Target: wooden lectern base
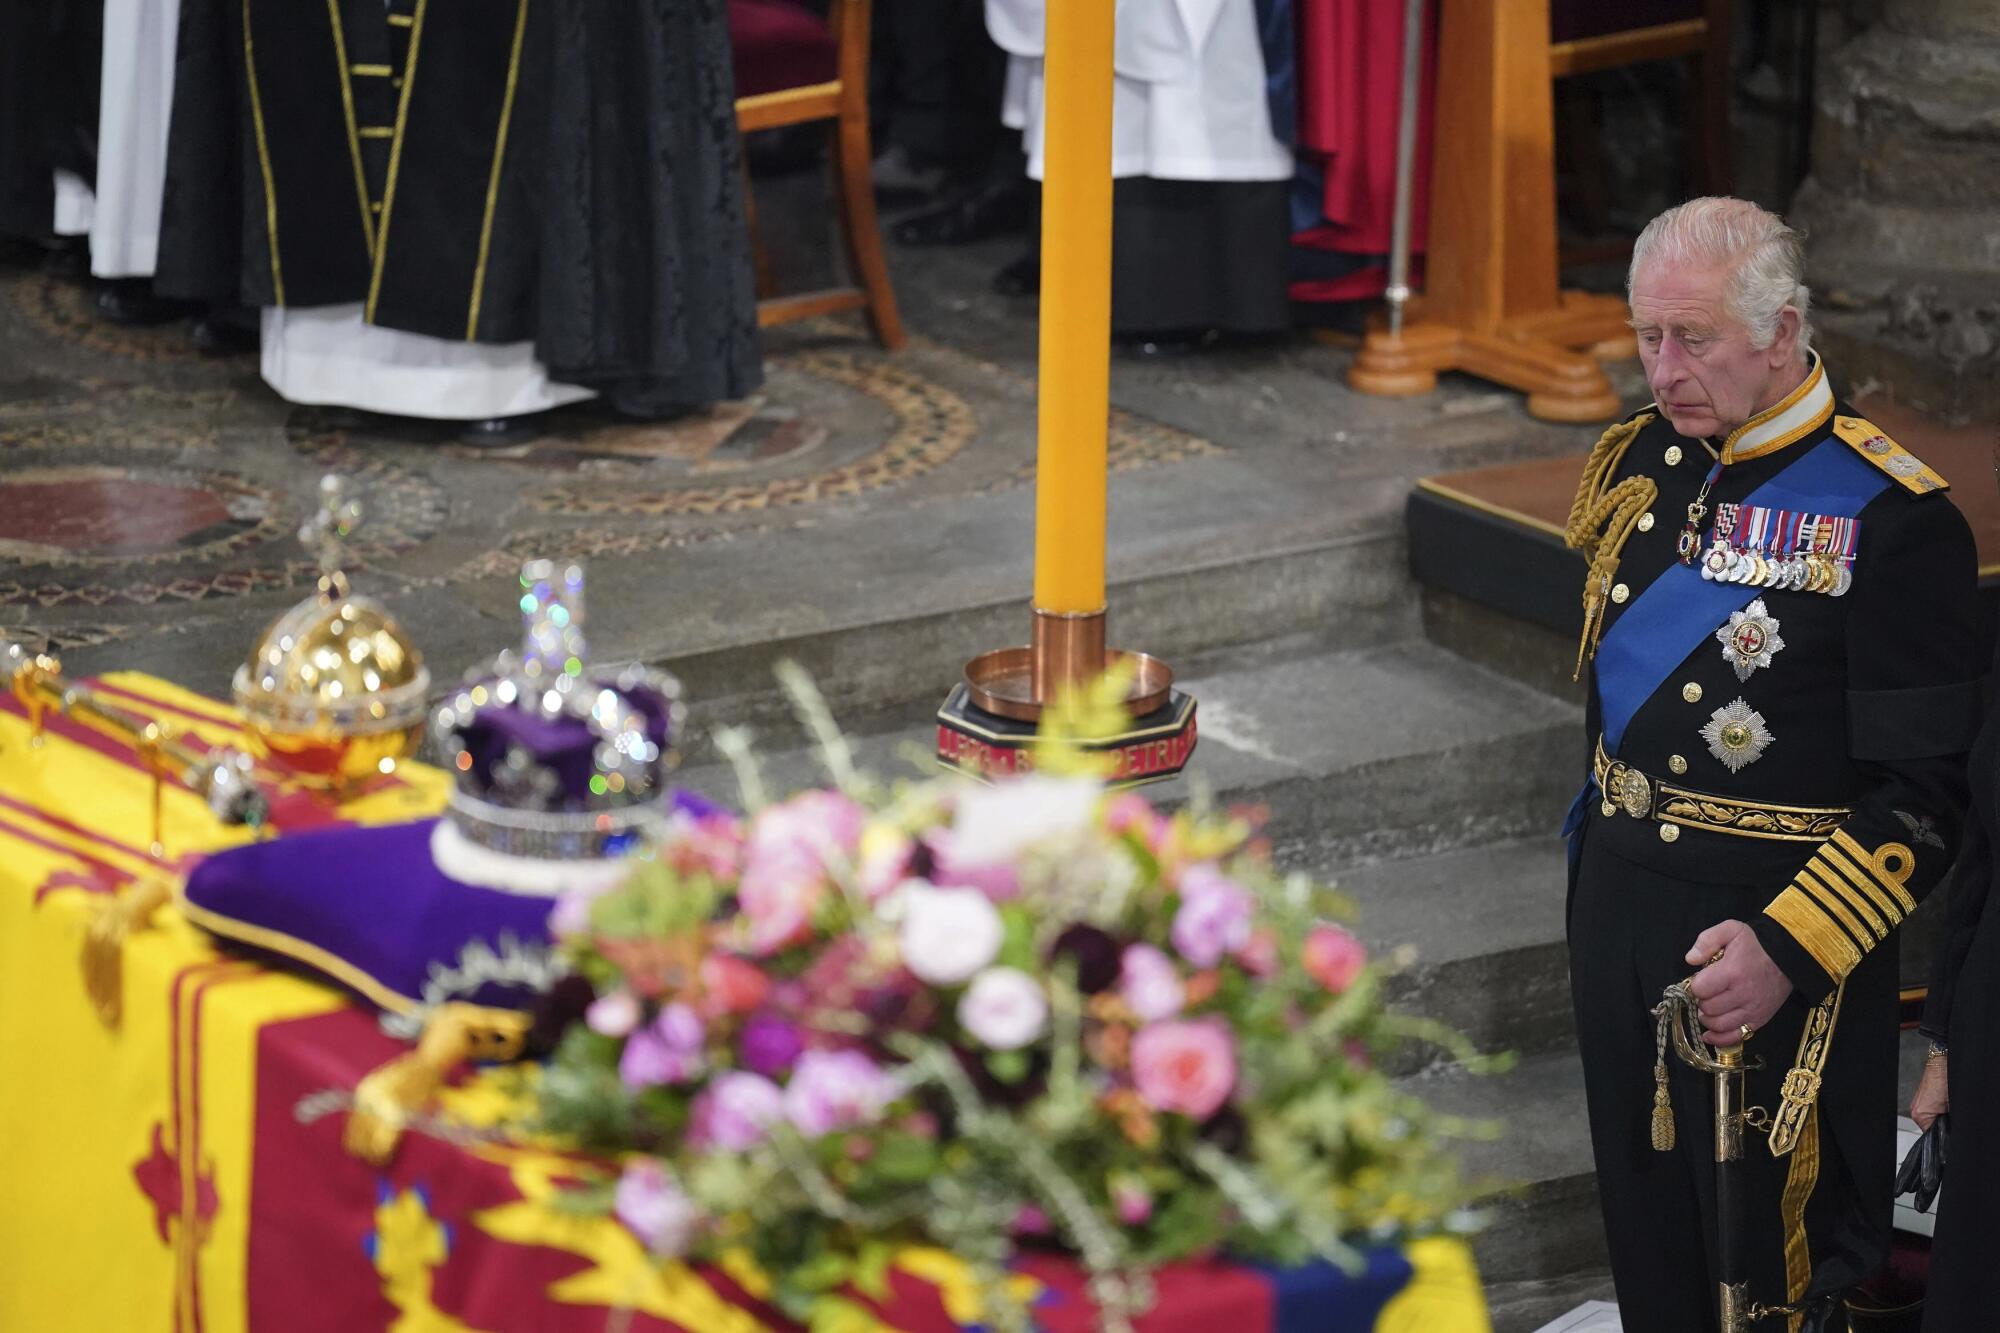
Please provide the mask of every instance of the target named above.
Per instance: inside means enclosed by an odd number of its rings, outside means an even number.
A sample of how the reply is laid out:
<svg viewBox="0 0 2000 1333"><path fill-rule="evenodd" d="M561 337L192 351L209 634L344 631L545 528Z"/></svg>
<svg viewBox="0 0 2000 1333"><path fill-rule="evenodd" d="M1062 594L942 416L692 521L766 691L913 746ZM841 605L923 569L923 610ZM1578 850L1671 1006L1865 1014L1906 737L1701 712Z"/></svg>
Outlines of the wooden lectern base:
<svg viewBox="0 0 2000 1333"><path fill-rule="evenodd" d="M1621 401L1597 361L1636 354L1625 302L1618 297L1563 291L1559 308L1507 320L1491 331L1479 331L1427 320L1417 311L1398 336L1379 326L1367 333L1347 380L1356 391L1379 396L1414 396L1432 391L1439 371L1458 370L1526 392L1528 413L1540 419L1564 422L1590 422L1615 418Z"/></svg>

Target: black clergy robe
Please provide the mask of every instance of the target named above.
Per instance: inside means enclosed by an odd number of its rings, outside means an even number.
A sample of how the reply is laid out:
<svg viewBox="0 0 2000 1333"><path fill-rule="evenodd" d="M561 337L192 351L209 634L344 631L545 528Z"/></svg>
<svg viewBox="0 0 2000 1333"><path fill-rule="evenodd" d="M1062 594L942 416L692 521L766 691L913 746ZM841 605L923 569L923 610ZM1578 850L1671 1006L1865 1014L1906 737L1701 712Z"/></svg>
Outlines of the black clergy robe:
<svg viewBox="0 0 2000 1333"><path fill-rule="evenodd" d="M433 337L489 343L532 342L552 378L596 389L628 409L650 413L744 394L762 381L723 0L644 0L610 5L573 0L391 0L346 0L302 11L292 0L183 0L157 287L162 294L223 304L306 307L361 303L368 323Z"/></svg>
<svg viewBox="0 0 2000 1333"><path fill-rule="evenodd" d="M0 236L39 240L52 234L54 217L54 171L70 171L87 184L94 180L103 21L102 0L47 0L39 4L11 3L0 6Z"/></svg>

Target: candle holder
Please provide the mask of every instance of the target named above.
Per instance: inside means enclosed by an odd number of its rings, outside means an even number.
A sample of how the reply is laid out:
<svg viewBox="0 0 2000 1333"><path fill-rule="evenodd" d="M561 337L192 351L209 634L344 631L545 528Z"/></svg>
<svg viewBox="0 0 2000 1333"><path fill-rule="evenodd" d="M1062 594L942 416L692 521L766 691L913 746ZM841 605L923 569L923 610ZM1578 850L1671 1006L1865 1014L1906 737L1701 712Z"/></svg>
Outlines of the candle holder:
<svg viewBox="0 0 2000 1333"><path fill-rule="evenodd" d="M1174 688L1174 672L1166 662L1149 654L1106 648L1106 612L1060 613L1034 609L1030 645L992 650L971 660L938 713L937 755L943 765L986 778L1025 772L1032 766L1029 753L1042 712L1065 688L1081 687L1115 665L1124 664L1133 669L1125 703L1131 720L1125 729L1087 743L1087 748L1118 756L1109 785L1128 787L1169 779L1183 770L1197 743L1196 701Z"/></svg>

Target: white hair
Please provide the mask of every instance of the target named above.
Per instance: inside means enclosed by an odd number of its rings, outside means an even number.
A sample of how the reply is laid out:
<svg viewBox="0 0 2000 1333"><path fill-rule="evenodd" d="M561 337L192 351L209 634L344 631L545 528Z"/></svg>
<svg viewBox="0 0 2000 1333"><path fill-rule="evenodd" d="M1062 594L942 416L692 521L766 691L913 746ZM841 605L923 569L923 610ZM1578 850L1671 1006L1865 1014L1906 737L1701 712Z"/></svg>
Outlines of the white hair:
<svg viewBox="0 0 2000 1333"><path fill-rule="evenodd" d="M1713 196L1696 198L1662 212L1647 225L1635 242L1627 283L1628 298L1634 280L1645 266L1656 261L1679 264L1730 265L1731 279L1726 308L1748 330L1754 347L1767 348L1776 337L1782 311L1789 305L1798 312L1800 322L1798 344L1801 354L1811 348L1810 291L1804 281L1802 233L1758 205L1738 198Z"/></svg>

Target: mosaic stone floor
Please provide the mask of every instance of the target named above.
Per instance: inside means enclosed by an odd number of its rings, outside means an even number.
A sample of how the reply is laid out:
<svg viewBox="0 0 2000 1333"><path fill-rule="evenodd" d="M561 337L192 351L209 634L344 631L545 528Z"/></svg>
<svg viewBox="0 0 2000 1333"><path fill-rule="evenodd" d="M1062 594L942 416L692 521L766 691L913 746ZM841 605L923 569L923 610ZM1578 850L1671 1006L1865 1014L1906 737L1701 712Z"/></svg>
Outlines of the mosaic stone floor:
<svg viewBox="0 0 2000 1333"><path fill-rule="evenodd" d="M466 448L441 426L282 404L258 382L254 357L205 358L178 327L122 330L95 318L85 288L20 268L0 277L0 631L73 648L144 636L195 610L249 598L267 616L274 595L306 588L317 571L294 535L320 474L340 472L364 501L367 519L352 548L359 562L412 589L503 578L529 556L627 557L805 524L878 493L907 508L1002 492L1031 482L1032 384L1001 368L925 340L891 358L843 326L812 327L773 338L761 393L668 423L626 422L586 403L548 415L541 438L500 450ZM1122 411L1113 419L1112 466L1127 471L1219 454L1221 445Z"/></svg>
<svg viewBox="0 0 2000 1333"><path fill-rule="evenodd" d="M287 405L262 385L255 355L215 358L197 353L181 326L122 330L97 318L88 289L0 259L0 633L55 645L75 671L141 668L218 695L255 634L308 587L317 571L296 537L323 474L341 473L368 513L352 546L357 586L389 603L448 679L518 636L510 577L527 557L585 557L591 565L593 641L606 656L662 658L1027 598L1032 519L1035 303L991 296L986 280L1013 248L1004 242L956 250L891 252L892 269L913 343L889 356L848 320L771 331L765 384L757 396L666 423L636 423L583 403L544 416L541 437L503 450L470 449L446 426ZM1514 396L1456 379L1425 400L1362 399L1344 388L1345 351L1302 338L1173 361L1113 360L1111 578L1236 559L1398 528L1408 481L1431 470L1576 450L1591 432L1528 421ZM824 281L809 186L771 193L774 253L791 287Z"/></svg>

